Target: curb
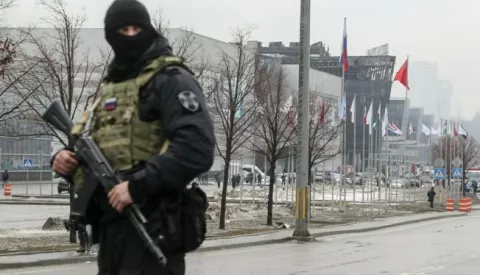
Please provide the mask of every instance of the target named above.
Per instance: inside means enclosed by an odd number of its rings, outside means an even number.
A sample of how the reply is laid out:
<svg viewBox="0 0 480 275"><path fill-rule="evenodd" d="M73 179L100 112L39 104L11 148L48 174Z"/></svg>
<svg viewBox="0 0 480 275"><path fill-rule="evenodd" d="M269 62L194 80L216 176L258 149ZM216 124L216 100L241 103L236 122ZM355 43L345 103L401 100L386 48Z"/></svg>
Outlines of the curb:
<svg viewBox="0 0 480 275"><path fill-rule="evenodd" d="M0 200L0 205L49 205L62 206L66 206L70 205L69 202L64 202L44 201L27 201L9 200Z"/></svg>
<svg viewBox="0 0 480 275"><path fill-rule="evenodd" d="M358 233L363 233L375 231L412 224L425 222L429 221L460 217L465 216L463 213L453 215L433 217L418 219L390 224L360 229L343 230L339 230L327 232L323 232L311 234L311 237L317 238L335 235L342 235ZM8 263L0 264L0 269L10 269L31 267L81 263L89 261L96 261L97 257L96 255L89 255L87 256L78 256L55 259L50 259L27 262ZM208 252L220 250L234 249L248 247L282 243L295 240L295 237L287 237L281 238L243 243L223 245L207 247L201 247L195 252Z"/></svg>
<svg viewBox="0 0 480 275"><path fill-rule="evenodd" d="M22 195L12 194L11 197L14 198L30 198L30 197L46 199L69 199L69 196L67 195L31 195Z"/></svg>

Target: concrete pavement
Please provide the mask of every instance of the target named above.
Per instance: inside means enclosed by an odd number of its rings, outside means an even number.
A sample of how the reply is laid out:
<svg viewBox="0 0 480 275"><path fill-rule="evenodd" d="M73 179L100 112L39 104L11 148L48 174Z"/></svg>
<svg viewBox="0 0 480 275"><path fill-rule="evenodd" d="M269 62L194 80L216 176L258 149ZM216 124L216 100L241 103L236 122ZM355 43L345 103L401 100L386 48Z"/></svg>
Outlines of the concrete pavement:
<svg viewBox="0 0 480 275"><path fill-rule="evenodd" d="M0 205L0 230L5 229L40 229L45 222L48 217L68 217L69 210L69 206L59 206L55 205L53 206L45 205L40 208L35 205L17 205L13 206L9 205Z"/></svg>
<svg viewBox="0 0 480 275"><path fill-rule="evenodd" d="M422 222L451 218L450 220L466 219L463 214L455 213L445 213L433 212L423 214L390 218L380 219L370 222L366 222L337 226L310 229L310 233L315 237L320 237L359 233L372 231ZM258 246L270 244L285 243L292 240L293 229L289 230L285 230L267 234L259 234L247 236L211 239L205 241L198 253L203 252L227 249L240 248L254 246ZM62 264L83 262L96 260L96 256L79 256L72 252L55 252L53 253L43 253L43 254L0 256L0 269L5 268L12 268Z"/></svg>
<svg viewBox="0 0 480 275"><path fill-rule="evenodd" d="M333 275L337 274L348 275L374 275L378 274L393 275L441 275L478 274L478 250L472 239L472 232L480 231L479 214L474 213L467 216L418 223L366 233L359 233L317 238L317 242L299 244L295 242L289 242L230 250L191 253L187 258L187 274L230 275L268 274L283 275ZM27 274L41 275L46 274L53 275L68 274L73 275L96 274L96 264L83 259L83 263L57 266L4 270L0 271L0 275ZM360 224L352 227L362 227Z"/></svg>

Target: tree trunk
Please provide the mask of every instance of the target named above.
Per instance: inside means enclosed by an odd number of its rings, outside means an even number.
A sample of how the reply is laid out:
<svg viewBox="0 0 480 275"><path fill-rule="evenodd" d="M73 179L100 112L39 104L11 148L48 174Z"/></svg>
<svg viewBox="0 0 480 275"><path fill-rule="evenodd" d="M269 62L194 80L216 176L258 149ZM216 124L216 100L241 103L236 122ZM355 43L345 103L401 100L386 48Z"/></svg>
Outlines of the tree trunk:
<svg viewBox="0 0 480 275"><path fill-rule="evenodd" d="M229 174L229 170L231 158L231 153L230 155L229 150L228 149L225 155L225 162L223 174L223 183L221 201L220 218L219 225L219 229L223 230L225 227L226 206L227 189L228 185Z"/></svg>
<svg viewBox="0 0 480 275"><path fill-rule="evenodd" d="M271 172L269 186L268 200L267 215L267 225L273 225L273 197L274 185L276 182L275 174L276 164L276 159L272 159L272 162L270 162L270 170ZM265 176L267 175L265 172Z"/></svg>

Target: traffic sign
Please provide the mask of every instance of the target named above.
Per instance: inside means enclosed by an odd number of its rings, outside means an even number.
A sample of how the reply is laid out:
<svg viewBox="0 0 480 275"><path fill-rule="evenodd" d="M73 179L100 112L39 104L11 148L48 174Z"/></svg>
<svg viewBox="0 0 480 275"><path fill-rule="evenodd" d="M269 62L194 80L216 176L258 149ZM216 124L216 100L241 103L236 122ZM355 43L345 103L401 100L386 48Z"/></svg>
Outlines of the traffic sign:
<svg viewBox="0 0 480 275"><path fill-rule="evenodd" d="M433 176L434 180L441 180L445 178L445 168L434 168L434 172Z"/></svg>
<svg viewBox="0 0 480 275"><path fill-rule="evenodd" d="M459 157L455 157L457 158L453 159L451 163L455 166L453 167L461 167L462 163L463 163L461 159Z"/></svg>
<svg viewBox="0 0 480 275"><path fill-rule="evenodd" d="M463 169L461 168L452 168L452 178L457 179L461 179L463 176Z"/></svg>
<svg viewBox="0 0 480 275"><path fill-rule="evenodd" d="M32 168L33 166L33 160L31 159L24 159L23 162L23 166L26 168Z"/></svg>
<svg viewBox="0 0 480 275"><path fill-rule="evenodd" d="M437 158L434 163L435 166L438 167L444 167L444 165L445 163L443 158Z"/></svg>

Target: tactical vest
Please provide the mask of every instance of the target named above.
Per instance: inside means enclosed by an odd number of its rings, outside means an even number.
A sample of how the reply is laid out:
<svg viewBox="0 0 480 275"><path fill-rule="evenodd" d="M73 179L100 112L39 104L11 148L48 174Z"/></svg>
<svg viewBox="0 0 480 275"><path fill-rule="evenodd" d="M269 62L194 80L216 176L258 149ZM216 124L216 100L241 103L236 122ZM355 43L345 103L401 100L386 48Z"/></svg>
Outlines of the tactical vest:
<svg viewBox="0 0 480 275"><path fill-rule="evenodd" d="M183 63L183 59L176 57L161 57L149 63L137 77L122 82L116 83L106 81L102 83L102 87L99 92L97 101L92 107L93 116L88 127L92 138L116 171L128 170L140 162L148 160L151 156L165 152L168 147L168 141L165 137L160 118L154 121L146 122L140 120L138 111L139 91L149 83L155 75L167 67L173 65L181 66L193 74L189 68ZM84 113L81 121L72 128L72 135L79 135L84 129L91 114ZM74 178L76 188L82 188L84 176L82 169L77 169Z"/></svg>

